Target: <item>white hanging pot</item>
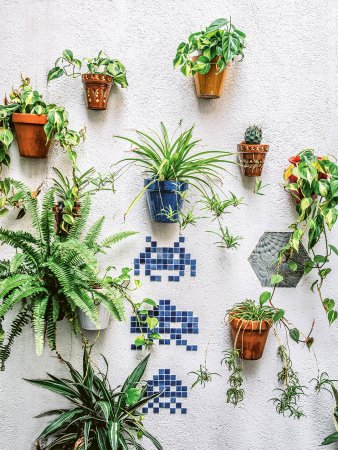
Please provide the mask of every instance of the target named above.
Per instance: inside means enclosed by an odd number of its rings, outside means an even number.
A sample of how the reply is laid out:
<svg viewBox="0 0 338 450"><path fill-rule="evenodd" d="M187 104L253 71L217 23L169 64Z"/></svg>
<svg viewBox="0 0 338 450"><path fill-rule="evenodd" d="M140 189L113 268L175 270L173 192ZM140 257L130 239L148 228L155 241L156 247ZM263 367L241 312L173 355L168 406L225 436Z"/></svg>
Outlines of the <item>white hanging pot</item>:
<svg viewBox="0 0 338 450"><path fill-rule="evenodd" d="M99 326L96 325L85 313L80 310L78 310L78 315L81 327L84 330L93 331L97 331L107 329L109 321L110 315L109 311L101 304L97 305L98 311L98 318Z"/></svg>

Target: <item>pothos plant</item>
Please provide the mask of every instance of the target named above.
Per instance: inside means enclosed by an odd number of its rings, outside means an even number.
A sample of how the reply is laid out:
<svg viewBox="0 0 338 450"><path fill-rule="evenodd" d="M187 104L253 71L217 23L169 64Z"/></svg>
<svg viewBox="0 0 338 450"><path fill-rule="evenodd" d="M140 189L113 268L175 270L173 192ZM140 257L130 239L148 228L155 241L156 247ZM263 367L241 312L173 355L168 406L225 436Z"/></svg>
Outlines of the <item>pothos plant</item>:
<svg viewBox="0 0 338 450"><path fill-rule="evenodd" d="M242 352L240 334L247 329L250 334L250 323L254 323L257 329L256 333L260 333L263 322L267 322L272 329L278 344L277 351L277 355L282 364L282 368L277 376L278 382L282 385L275 390L280 394L270 400L275 404L276 411L281 414L300 419L304 414L299 401L305 396L305 386L301 384L298 374L293 367L290 355L289 344L289 338L298 343L305 343L310 349L314 340L311 336L313 324L310 331L307 335L300 333L285 316L285 310L275 307L272 302L273 293L266 291L261 294L258 303L251 300L247 300L241 303L234 305L231 309L227 311L227 317L230 322L235 319L240 321L240 325L233 347L224 351L224 357L222 361L226 366L229 372L227 396L227 402L235 406L244 400L245 392L243 388L243 365L241 357ZM285 330L286 341L284 344L278 332L280 327Z"/></svg>
<svg viewBox="0 0 338 450"><path fill-rule="evenodd" d="M111 76L114 82L124 88L128 86L125 67L119 60L110 58L101 50L96 57L90 58L83 58L82 60L75 58L72 51L68 49L65 49L60 57L55 62L55 66L49 71L47 76L48 82L61 77L63 75L75 78L82 74L82 70L85 64L86 68L85 73L96 74L102 74Z"/></svg>
<svg viewBox="0 0 338 450"><path fill-rule="evenodd" d="M286 181L285 190L291 194L295 201L295 208L298 216L295 222L290 225L292 235L288 243L279 253L279 262L286 257L290 260L289 266L291 270L297 270L297 265L292 259L292 254L299 251L299 247L301 243L306 246L310 257L304 269L305 274L316 271L316 278L311 287L312 292L316 291L326 313L330 324L334 322L338 316L335 300L325 296L323 292L323 283L332 270L329 266L330 257L334 254L338 256L338 248L329 242L329 233L333 228L337 220L338 214L337 206L338 202L338 165L329 156L317 157L312 149L306 149L299 153L296 157L290 158L291 165L286 170L284 176ZM318 243L322 244L323 251L316 248ZM276 274L281 282L282 275Z"/></svg>
<svg viewBox="0 0 338 450"><path fill-rule="evenodd" d="M66 152L71 161L76 161L77 154L76 147L84 140L85 134L85 130L75 131L69 128L69 124L68 113L65 108L54 104L47 104L40 93L32 88L30 84L30 78L22 78L20 87L14 90L9 94L9 98L5 97L4 105L0 105L0 169L3 165L9 166L10 162L9 149L14 139L15 134L12 119L13 113L35 114L39 115L46 114L47 118L47 122L44 126L44 130L46 135L46 142L50 141L52 138L59 143Z"/></svg>
<svg viewBox="0 0 338 450"><path fill-rule="evenodd" d="M191 76L198 72L202 74L207 74L210 70L212 65L216 65L218 71L223 71L226 67L228 63L238 56L243 59L243 53L245 46L245 33L236 28L231 21L225 18L219 18L210 24L205 30L196 32L190 35L187 42L182 42L178 47L176 55L173 62L174 67L181 67L181 72L186 76ZM197 52L199 56L194 62L191 58L191 54ZM219 59L215 60L216 56Z"/></svg>

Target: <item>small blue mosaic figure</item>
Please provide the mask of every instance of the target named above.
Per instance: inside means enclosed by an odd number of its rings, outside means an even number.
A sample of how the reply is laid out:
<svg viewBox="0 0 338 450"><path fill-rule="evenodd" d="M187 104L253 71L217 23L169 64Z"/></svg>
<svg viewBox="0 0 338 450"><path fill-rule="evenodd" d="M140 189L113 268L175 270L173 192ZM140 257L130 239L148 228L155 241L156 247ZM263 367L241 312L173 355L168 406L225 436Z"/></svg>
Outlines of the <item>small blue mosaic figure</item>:
<svg viewBox="0 0 338 450"><path fill-rule="evenodd" d="M160 300L158 306L148 313L149 317L154 317L158 319L158 325L154 330L149 330L147 324L141 324L141 328L135 315L131 317L131 333L136 334L146 333L151 341L152 340L150 336L153 333L159 333L162 337L159 341L159 345L170 345L171 341L174 340L177 346L184 346L187 351L198 351L198 345L189 345L187 340L183 339L183 335L199 334L199 328L198 317L195 318L192 311L177 311L176 305L171 305L170 300ZM142 349L142 347L132 344L130 349L135 350ZM165 339L163 336L167 335Z"/></svg>
<svg viewBox="0 0 338 450"><path fill-rule="evenodd" d="M159 369L158 373L154 375L152 379L148 380L147 395L148 396L161 392L160 396L154 399L147 404L147 406L142 409L143 415L151 411L156 414L160 413L160 409L168 409L172 415L173 414L180 410L182 415L187 413L187 408L182 408L182 399L188 397L188 387L182 385L182 380L177 380L176 375L171 374L170 369Z"/></svg>
<svg viewBox="0 0 338 450"><path fill-rule="evenodd" d="M178 242L174 242L174 247L158 247L157 242L152 240L151 236L147 236L146 239L147 246L145 248L145 252L140 253L139 258L134 258L134 276L140 276L141 267L143 264L145 269L144 271L145 275L150 277L150 281L161 281L163 276L154 273L165 271L170 271L175 274L168 276L168 281L178 282L185 274L186 270L190 267L190 277L196 277L196 260L191 258L191 254L187 253L184 247L180 247L181 243L185 243L185 237L180 236Z"/></svg>

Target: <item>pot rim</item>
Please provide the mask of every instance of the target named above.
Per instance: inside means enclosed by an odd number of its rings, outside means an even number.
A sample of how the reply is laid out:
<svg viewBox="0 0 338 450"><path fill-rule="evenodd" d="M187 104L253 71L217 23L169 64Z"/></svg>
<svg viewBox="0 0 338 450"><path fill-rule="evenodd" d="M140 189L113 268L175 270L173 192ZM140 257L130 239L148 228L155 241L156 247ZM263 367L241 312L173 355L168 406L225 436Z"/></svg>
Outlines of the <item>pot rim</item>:
<svg viewBox="0 0 338 450"><path fill-rule="evenodd" d="M248 144L243 141L239 144L237 144L237 149L239 153L253 153L253 151L241 151L241 149L242 147L248 150L251 148L252 148L258 153L267 153L269 150L269 144Z"/></svg>
<svg viewBox="0 0 338 450"><path fill-rule="evenodd" d="M144 179L144 187L145 187L149 185L153 180L154 182L148 187L147 188L147 190L152 191L167 191L171 192L180 191L184 191L188 189L189 187L189 183L180 181L170 180L159 180L147 179L148 178Z"/></svg>
<svg viewBox="0 0 338 450"><path fill-rule="evenodd" d="M82 80L83 84L90 83L103 83L109 85L113 84L113 77L109 75L105 74L99 74L85 73L87 74L82 74Z"/></svg>
<svg viewBox="0 0 338 450"><path fill-rule="evenodd" d="M37 115L39 114L21 113L14 112L12 115L12 122L15 123L25 123L32 124L45 125L47 122L47 115L45 114Z"/></svg>
<svg viewBox="0 0 338 450"><path fill-rule="evenodd" d="M249 331L247 332L260 330L262 331L266 331L270 329L272 325L272 318L271 321L266 320L258 321L253 321L240 319L230 314L229 317L230 317L229 322L232 327L236 329L242 328L240 329L243 331Z"/></svg>

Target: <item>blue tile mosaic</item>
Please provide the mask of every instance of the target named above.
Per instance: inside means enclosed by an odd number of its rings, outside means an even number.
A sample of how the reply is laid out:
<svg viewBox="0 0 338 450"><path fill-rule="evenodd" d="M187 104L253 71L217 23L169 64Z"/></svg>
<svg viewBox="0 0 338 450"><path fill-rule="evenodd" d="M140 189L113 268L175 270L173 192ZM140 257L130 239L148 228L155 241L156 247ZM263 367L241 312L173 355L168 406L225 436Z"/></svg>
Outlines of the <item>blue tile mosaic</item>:
<svg viewBox="0 0 338 450"><path fill-rule="evenodd" d="M184 346L187 351L198 351L198 345L190 345L186 339L183 339L183 335L199 334L199 319L193 315L193 311L179 311L175 305L172 305L170 300L166 299L167 300L160 300L157 308L155 308L148 313L150 317L154 317L158 319L158 326L154 329L151 332L145 323L141 329L135 316L131 316L131 325L130 332L134 334L140 334L141 332L148 335L150 340L150 333L160 333L163 339L159 340L159 345L170 345L173 340L175 341L177 346ZM134 350L141 349L141 347L132 344L130 349ZM166 338L163 337L167 334Z"/></svg>
<svg viewBox="0 0 338 450"><path fill-rule="evenodd" d="M191 259L191 254L187 253L185 248L180 246L186 241L184 237L180 236L178 241L174 243L173 247L158 247L156 241L153 241L151 236L147 236L145 251L140 253L139 257L134 259L134 275L138 277L141 273L141 266L144 266L144 272L145 276L149 276L150 281L158 282L162 281L162 276L157 272L164 271L170 271L174 272L173 275L168 275L168 281L173 282L179 282L181 277L185 276L186 271L190 270L190 277L196 277L196 259Z"/></svg>
<svg viewBox="0 0 338 450"><path fill-rule="evenodd" d="M148 380L147 395L148 396L161 392L160 396L149 402L141 411L145 414L152 411L154 414L158 414L161 409L168 409L171 415L181 410L181 414L187 414L187 408L182 407L182 399L187 398L188 396L188 387L183 385L181 380L177 380L177 376L171 373L170 369L159 369L158 373L154 375L152 379Z"/></svg>

